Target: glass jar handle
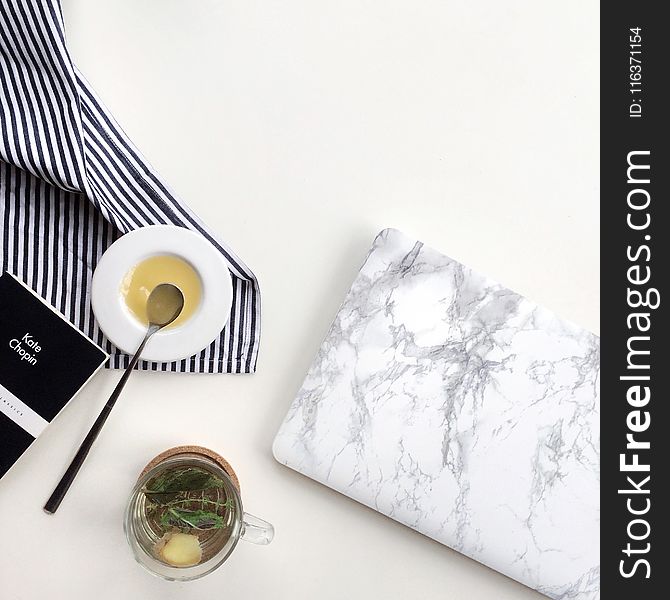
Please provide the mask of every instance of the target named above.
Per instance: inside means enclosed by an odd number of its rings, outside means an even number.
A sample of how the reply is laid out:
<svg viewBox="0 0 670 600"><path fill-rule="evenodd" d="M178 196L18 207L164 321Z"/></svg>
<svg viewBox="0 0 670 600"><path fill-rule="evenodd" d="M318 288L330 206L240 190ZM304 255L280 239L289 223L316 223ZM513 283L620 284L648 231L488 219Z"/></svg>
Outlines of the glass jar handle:
<svg viewBox="0 0 670 600"><path fill-rule="evenodd" d="M274 527L269 523L257 517L245 512L242 521L241 539L260 545L266 545L270 543L274 536Z"/></svg>

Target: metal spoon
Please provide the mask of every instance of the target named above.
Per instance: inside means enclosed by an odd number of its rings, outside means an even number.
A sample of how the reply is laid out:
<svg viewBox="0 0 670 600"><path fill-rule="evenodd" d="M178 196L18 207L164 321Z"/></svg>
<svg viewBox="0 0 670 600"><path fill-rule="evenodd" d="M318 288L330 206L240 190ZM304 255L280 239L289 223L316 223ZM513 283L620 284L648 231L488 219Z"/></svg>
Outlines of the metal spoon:
<svg viewBox="0 0 670 600"><path fill-rule="evenodd" d="M57 510L75 478L127 381L140 356L147 342L153 334L174 321L182 311L184 303L183 293L174 285L166 283L155 287L147 299L147 314L149 325L144 338L102 411L88 433L68 468L43 508L46 512L52 514Z"/></svg>

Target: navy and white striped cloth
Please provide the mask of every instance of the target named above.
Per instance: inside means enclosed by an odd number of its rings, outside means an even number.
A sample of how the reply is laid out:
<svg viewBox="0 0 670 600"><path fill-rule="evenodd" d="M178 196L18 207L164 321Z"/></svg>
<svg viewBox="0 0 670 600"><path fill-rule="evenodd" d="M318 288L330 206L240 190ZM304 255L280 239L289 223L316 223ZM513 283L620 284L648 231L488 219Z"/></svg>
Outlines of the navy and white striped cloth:
<svg viewBox="0 0 670 600"><path fill-rule="evenodd" d="M149 224L174 224L198 231L214 244L226 258L231 272L234 295L230 321L217 339L196 357L168 364L140 363L142 369L170 371L247 373L255 371L260 331L260 295L255 276L225 244L216 239L172 191L134 147L73 63L66 47L62 12L59 0L0 0L0 271L5 270L18 276L111 354L110 367L123 368L129 359L109 342L99 329L90 309L91 275L102 253L119 235Z"/></svg>

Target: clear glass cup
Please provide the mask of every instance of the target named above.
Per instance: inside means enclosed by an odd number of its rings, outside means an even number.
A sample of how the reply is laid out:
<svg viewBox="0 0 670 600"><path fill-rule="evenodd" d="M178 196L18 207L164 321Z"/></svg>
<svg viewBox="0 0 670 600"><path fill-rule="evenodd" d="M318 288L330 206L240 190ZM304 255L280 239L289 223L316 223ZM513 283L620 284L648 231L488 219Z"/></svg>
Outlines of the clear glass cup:
<svg viewBox="0 0 670 600"><path fill-rule="evenodd" d="M187 581L202 577L220 566L230 555L240 539L263 545L270 544L274 535L274 528L270 523L244 512L237 477L228 463L217 454L203 448L188 446L172 449L158 456L144 470L133 489L125 512L124 527L127 539L137 561L149 572L168 580ZM185 566L170 564L165 560L167 544L177 533L196 538L202 555L198 563ZM151 492L157 482L174 480L175 475L183 477L183 472L207 478L210 474L217 486L201 492L197 490L183 491ZM211 528L212 522L216 522L216 528Z"/></svg>

